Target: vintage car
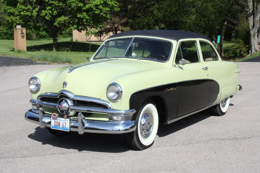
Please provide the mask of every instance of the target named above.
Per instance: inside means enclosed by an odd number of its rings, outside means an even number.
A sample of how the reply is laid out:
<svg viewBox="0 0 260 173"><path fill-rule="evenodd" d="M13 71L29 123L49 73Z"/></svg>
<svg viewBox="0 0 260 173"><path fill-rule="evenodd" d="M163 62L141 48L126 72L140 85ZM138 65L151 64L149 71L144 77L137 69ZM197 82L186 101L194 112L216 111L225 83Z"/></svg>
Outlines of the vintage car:
<svg viewBox="0 0 260 173"><path fill-rule="evenodd" d="M65 66L40 72L29 79L29 89L31 93L31 100L32 108L26 112L25 119L38 124L42 127L47 127L50 133L56 136L63 136L69 134L68 132L114 134L125 134L128 143L132 148L141 150L150 147L153 143L157 134L159 123L166 124L172 123L193 114L209 108L213 114L220 116L227 112L231 98L242 88L238 83L239 69L236 63L222 61L214 45L206 36L196 33L181 31L159 30L149 30L145 31L129 31L112 36L104 42L92 57L82 64L73 66Z"/></svg>

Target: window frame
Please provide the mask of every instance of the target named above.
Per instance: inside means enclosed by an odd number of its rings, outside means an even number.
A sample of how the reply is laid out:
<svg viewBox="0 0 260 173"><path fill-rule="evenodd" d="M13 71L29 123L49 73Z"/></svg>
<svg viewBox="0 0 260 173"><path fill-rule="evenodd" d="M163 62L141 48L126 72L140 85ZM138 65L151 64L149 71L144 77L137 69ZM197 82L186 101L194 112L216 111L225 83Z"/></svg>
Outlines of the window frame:
<svg viewBox="0 0 260 173"><path fill-rule="evenodd" d="M204 40L198 40L200 47L201 55L204 63L205 62L214 62L222 60L221 59L218 53L218 52L215 47L212 43ZM211 60L205 61L203 57L203 54L201 45L200 41L201 42L208 44L210 47L211 45L211 47L215 52L216 55L218 59L216 60ZM212 52L211 53L212 55Z"/></svg>
<svg viewBox="0 0 260 173"><path fill-rule="evenodd" d="M176 52L173 60L173 64L178 65L180 65L180 63L177 63L175 62L177 57L178 50L183 42L195 42L196 46L197 55L198 57L198 61L196 62L184 64L186 65L200 63L202 62L199 48L200 44L198 47L198 40L194 39L194 40L189 39L187 40L179 40L178 43L176 50ZM182 57L183 59L183 55L181 50Z"/></svg>
<svg viewBox="0 0 260 173"><path fill-rule="evenodd" d="M157 62L163 63L167 63L171 58L172 54L174 47L173 49L173 44L170 40L166 40L162 38L163 39L159 38L151 38L147 37L149 38L141 37L124 37L120 38L110 39L106 41L101 45L93 56L93 60L95 60L106 59L110 57L99 58L95 58L100 51L105 45L107 42L111 41L127 39L131 39L130 43L127 48L122 57L121 56L119 57L111 57L114 58L122 58L139 59L143 57L127 57L125 56L135 39L153 40L157 41L161 41L170 43L170 49L171 47L167 60L163 61L160 60L146 59L145 60Z"/></svg>

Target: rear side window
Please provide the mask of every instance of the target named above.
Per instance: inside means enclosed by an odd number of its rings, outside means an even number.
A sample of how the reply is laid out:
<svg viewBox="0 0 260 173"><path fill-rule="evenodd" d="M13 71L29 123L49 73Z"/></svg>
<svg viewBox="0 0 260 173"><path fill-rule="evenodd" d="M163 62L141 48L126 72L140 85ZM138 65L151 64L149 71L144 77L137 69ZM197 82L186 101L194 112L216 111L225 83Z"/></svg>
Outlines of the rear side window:
<svg viewBox="0 0 260 173"><path fill-rule="evenodd" d="M185 59L187 64L190 63L194 63L199 62L199 59L197 49L196 41L183 41L185 42L181 42L181 44L179 46L176 57L175 62L177 64L179 64L179 62L182 58Z"/></svg>
<svg viewBox="0 0 260 173"><path fill-rule="evenodd" d="M213 48L212 46L205 42L200 41L201 50L202 52L204 62L205 61L217 61L218 59L217 53L216 52Z"/></svg>

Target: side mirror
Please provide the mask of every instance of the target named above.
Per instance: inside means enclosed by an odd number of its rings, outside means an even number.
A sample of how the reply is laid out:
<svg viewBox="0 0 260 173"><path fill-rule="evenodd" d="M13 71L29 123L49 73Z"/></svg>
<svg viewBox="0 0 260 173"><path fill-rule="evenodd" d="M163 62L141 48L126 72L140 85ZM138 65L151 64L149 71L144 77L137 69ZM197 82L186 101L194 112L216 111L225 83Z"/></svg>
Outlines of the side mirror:
<svg viewBox="0 0 260 173"><path fill-rule="evenodd" d="M186 64L186 60L185 59L181 59L179 62L180 65L185 65Z"/></svg>

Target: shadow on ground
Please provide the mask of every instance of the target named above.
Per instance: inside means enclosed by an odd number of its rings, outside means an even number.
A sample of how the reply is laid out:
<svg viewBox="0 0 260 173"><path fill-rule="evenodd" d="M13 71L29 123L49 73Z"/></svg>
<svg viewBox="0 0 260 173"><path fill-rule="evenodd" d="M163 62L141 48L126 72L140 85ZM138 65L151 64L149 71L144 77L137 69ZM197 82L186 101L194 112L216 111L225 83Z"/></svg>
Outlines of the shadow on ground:
<svg viewBox="0 0 260 173"><path fill-rule="evenodd" d="M58 51L76 52L88 52L89 50L89 43L75 42L62 42L58 43ZM46 44L31 46L27 46L27 51L31 51L31 52L44 50L45 51L51 51L53 50L53 46L52 43L50 44ZM93 44L91 44L91 51L94 52L98 49L99 45Z"/></svg>
<svg viewBox="0 0 260 173"><path fill-rule="evenodd" d="M0 67L7 66L16 66L31 65L45 64L47 63L39 63L29 59L19 58L12 57L0 56Z"/></svg>
<svg viewBox="0 0 260 173"><path fill-rule="evenodd" d="M132 149L128 146L124 135L95 134L87 133L79 136L77 132L72 132L69 136L63 137L55 137L50 134L46 128L42 129L38 127L35 129L35 133L29 135L28 137L33 140L40 142L44 145L46 144L67 149L75 149L79 151L93 151L100 152L117 153L126 152ZM160 126L158 133L158 137L164 137L178 131L188 127L207 118L211 116L208 112L205 111L191 116L176 122L169 125L164 125Z"/></svg>
<svg viewBox="0 0 260 173"><path fill-rule="evenodd" d="M260 57L256 57L256 58L249 59L242 62L260 62Z"/></svg>

